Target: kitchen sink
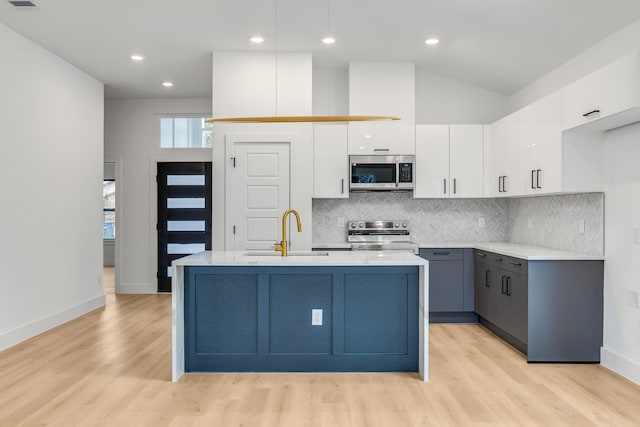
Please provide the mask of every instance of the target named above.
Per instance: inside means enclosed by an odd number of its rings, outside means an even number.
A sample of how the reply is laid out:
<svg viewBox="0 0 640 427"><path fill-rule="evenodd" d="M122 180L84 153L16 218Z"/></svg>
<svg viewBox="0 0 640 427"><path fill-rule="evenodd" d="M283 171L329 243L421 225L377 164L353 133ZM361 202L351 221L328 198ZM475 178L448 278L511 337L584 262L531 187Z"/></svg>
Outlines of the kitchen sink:
<svg viewBox="0 0 640 427"><path fill-rule="evenodd" d="M324 251L288 251L288 257L301 256L328 256L330 252ZM282 253L274 251L248 251L243 254L243 256L276 256L280 257Z"/></svg>

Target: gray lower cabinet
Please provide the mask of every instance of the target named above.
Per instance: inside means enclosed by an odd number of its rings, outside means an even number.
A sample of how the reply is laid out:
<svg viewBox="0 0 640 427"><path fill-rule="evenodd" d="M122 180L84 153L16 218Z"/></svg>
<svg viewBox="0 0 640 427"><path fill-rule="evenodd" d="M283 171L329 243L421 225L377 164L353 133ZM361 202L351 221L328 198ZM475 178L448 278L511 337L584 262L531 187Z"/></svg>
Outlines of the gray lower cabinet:
<svg viewBox="0 0 640 427"><path fill-rule="evenodd" d="M419 255L429 261L429 318L431 323L477 323L477 316L474 311L474 279L473 250L458 248L430 248L428 249L420 249Z"/></svg>
<svg viewBox="0 0 640 427"><path fill-rule="evenodd" d="M529 261L485 251L475 250L474 286L475 290L475 310L479 317L479 322L527 355L528 362L599 362L602 343L603 311L603 261Z"/></svg>

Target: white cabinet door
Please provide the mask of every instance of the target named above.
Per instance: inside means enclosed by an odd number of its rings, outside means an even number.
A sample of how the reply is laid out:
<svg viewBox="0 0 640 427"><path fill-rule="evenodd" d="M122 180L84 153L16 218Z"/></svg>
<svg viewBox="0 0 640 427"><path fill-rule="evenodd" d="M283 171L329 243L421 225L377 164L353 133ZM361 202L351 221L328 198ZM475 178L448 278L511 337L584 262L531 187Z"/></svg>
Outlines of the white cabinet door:
<svg viewBox="0 0 640 427"><path fill-rule="evenodd" d="M518 139L520 159L520 165L514 177L518 181L519 191L523 194L532 194L538 191L537 186L537 180L539 164L539 124L538 105L534 103L522 109L517 113L518 127Z"/></svg>
<svg viewBox="0 0 640 427"><path fill-rule="evenodd" d="M348 154L353 155L411 155L415 154L415 125L402 124L396 123L356 123L348 125Z"/></svg>
<svg viewBox="0 0 640 427"><path fill-rule="evenodd" d="M568 129L594 121L640 106L638 52L634 52L569 85L565 89L564 117L565 121L564 128Z"/></svg>
<svg viewBox="0 0 640 427"><path fill-rule="evenodd" d="M506 141L507 121L507 117L490 124L490 143L489 154L490 172L488 175L489 182L487 187L490 191L488 195L495 197L501 197L506 195L503 190L503 180L506 175L506 162L507 162L505 145Z"/></svg>
<svg viewBox="0 0 640 427"><path fill-rule="evenodd" d="M545 194L550 193L556 193L562 191L562 112L562 93L559 91L544 98L536 103L538 118L538 132L536 149L532 156L536 161L532 165L530 173L533 181L529 187L535 187L533 193Z"/></svg>
<svg viewBox="0 0 640 427"><path fill-rule="evenodd" d="M450 189L449 176L449 125L416 125L416 163L414 197L421 198L437 198L448 197Z"/></svg>
<svg viewBox="0 0 640 427"><path fill-rule="evenodd" d="M483 125L450 125L449 148L450 182L450 197L483 197L483 132Z"/></svg>
<svg viewBox="0 0 640 427"><path fill-rule="evenodd" d="M348 176L349 170L347 148L347 125L325 124L314 125L314 140L313 144L314 156L314 198L348 198L349 194L349 183Z"/></svg>

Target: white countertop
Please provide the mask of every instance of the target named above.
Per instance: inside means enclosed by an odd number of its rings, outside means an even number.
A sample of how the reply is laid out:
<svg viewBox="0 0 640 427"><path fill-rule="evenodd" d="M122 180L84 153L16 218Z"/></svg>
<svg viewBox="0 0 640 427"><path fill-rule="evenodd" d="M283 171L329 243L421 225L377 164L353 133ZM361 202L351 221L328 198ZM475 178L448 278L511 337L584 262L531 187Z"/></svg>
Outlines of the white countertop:
<svg viewBox="0 0 640 427"><path fill-rule="evenodd" d="M172 266L306 266L351 266L374 265L425 265L426 260L409 253L389 251L351 251L319 252L315 254L311 252L301 252L291 251L289 256L283 257L274 251L205 251L173 261ZM246 255L251 252L262 255ZM305 255L295 255L301 253Z"/></svg>
<svg viewBox="0 0 640 427"><path fill-rule="evenodd" d="M532 261L537 260L604 260L605 256L574 252L507 242L418 242L419 247L424 249L433 248L468 248L484 250L492 252L496 252L507 256L511 256ZM329 243L313 244L312 247L316 249L345 248L349 247L349 243Z"/></svg>

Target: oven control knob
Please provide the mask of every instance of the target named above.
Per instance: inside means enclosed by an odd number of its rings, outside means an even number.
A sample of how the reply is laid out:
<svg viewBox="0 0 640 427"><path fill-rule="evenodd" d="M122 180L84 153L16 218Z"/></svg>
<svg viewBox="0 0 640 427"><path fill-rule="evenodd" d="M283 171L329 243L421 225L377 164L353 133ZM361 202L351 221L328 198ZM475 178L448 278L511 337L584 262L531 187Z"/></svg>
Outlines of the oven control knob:
<svg viewBox="0 0 640 427"><path fill-rule="evenodd" d="M393 224L395 225L395 228L399 228L400 226L400 224L398 223Z"/></svg>
<svg viewBox="0 0 640 427"><path fill-rule="evenodd" d="M350 224L351 229L352 228L356 228L357 226L358 225L354 222Z"/></svg>
<svg viewBox="0 0 640 427"><path fill-rule="evenodd" d="M362 222L360 222L358 226L360 227L358 228L364 228L364 223Z"/></svg>
<svg viewBox="0 0 640 427"><path fill-rule="evenodd" d="M402 227L405 228L407 227L407 223L402 223Z"/></svg>

